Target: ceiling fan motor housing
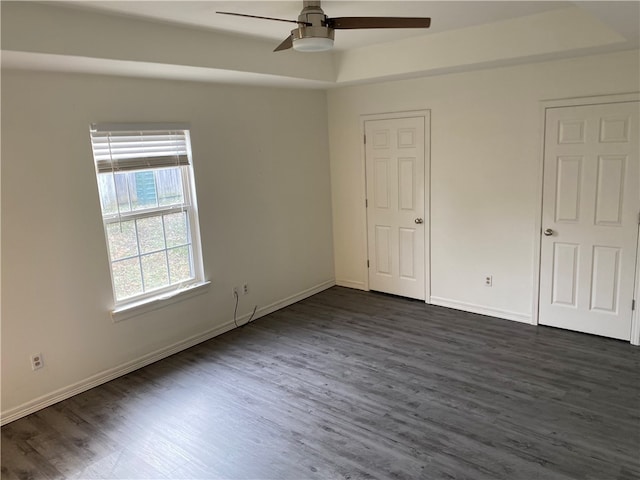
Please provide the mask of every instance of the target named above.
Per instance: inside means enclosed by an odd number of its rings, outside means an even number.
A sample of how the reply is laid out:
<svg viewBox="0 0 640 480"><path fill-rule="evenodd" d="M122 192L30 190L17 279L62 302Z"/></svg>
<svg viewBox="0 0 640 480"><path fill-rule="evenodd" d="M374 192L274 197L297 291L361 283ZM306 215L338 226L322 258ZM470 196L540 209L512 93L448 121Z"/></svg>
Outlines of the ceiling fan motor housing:
<svg viewBox="0 0 640 480"><path fill-rule="evenodd" d="M291 31L293 43L293 48L300 51L315 51L326 50L333 45L334 35L334 29L326 26L326 17L320 5L320 1L305 1L303 10L298 18L299 23L298 28ZM315 39L315 42L310 39Z"/></svg>

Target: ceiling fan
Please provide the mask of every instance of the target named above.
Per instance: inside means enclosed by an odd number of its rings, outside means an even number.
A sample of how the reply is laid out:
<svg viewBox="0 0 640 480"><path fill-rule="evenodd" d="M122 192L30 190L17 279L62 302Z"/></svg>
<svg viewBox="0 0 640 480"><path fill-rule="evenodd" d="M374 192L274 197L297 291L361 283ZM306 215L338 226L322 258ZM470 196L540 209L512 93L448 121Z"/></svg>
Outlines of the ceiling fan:
<svg viewBox="0 0 640 480"><path fill-rule="evenodd" d="M303 3L303 8L297 20L292 20L228 12L215 12L219 14L231 15L268 20L296 23L297 27L291 33L274 51L279 51L292 48L297 51L308 52L326 51L333 47L335 29L360 29L383 28L429 28L431 19L427 17L346 17L330 18L325 15L320 1L304 1Z"/></svg>

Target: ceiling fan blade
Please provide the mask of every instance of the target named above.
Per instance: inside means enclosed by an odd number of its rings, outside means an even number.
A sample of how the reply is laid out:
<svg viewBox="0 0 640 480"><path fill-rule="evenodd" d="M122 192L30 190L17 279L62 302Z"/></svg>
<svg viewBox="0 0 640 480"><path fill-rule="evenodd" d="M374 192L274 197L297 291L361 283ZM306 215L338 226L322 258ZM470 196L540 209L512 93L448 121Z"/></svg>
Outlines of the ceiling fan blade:
<svg viewBox="0 0 640 480"><path fill-rule="evenodd" d="M427 17L339 17L337 18L326 18L326 25L335 29L357 29L380 28L429 28L431 19Z"/></svg>
<svg viewBox="0 0 640 480"><path fill-rule="evenodd" d="M289 35L273 52L289 49L293 47L293 39L291 35Z"/></svg>
<svg viewBox="0 0 640 480"><path fill-rule="evenodd" d="M282 19L278 18L260 16L244 14L239 13L227 12L218 11L215 13L220 14L236 16L252 18L267 20L278 21L292 23L301 24L307 26L311 26L311 23L305 22L301 22L297 20Z"/></svg>

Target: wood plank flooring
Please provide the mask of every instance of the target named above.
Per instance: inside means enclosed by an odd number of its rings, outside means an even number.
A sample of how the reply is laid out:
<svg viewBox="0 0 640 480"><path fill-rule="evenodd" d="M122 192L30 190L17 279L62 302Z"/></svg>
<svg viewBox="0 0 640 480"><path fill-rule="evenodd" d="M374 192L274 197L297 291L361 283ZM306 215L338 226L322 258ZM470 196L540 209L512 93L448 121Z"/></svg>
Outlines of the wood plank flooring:
<svg viewBox="0 0 640 480"><path fill-rule="evenodd" d="M335 287L250 324L2 427L2 479L78 478L82 479L189 478L234 479L575 479L640 479L640 349L623 342L554 329L524 325L379 294Z"/></svg>

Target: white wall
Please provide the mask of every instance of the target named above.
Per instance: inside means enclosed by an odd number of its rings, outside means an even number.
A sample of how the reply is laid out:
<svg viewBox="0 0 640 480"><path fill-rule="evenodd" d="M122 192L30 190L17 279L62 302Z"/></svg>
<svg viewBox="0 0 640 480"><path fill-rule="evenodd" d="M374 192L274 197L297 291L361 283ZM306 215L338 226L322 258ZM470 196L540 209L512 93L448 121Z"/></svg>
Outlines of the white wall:
<svg viewBox="0 0 640 480"><path fill-rule="evenodd" d="M77 75L34 73L2 70L2 417L19 414L123 368L192 337L205 336L229 328L233 310L232 286L249 282L250 294L242 298L239 315L247 315L256 304L261 308L282 304L328 286L334 282L327 128L326 95L321 91L274 89ZM111 321L112 293L88 129L90 123L102 121L190 121L206 277L213 283L205 294L115 324ZM46 367L33 373L30 368L30 354L42 352ZM315 115L299 116L303 108Z"/></svg>
<svg viewBox="0 0 640 480"><path fill-rule="evenodd" d="M366 215L364 207L364 164L362 156L360 115L421 109L431 109L431 301L521 321L530 321L532 315L536 238L535 223L540 207L539 180L541 160L541 100L638 91L640 86L638 50L619 53L369 85L338 88L328 92L335 267L337 284L362 288L366 286ZM493 288L485 287L482 282L486 274L493 274Z"/></svg>

